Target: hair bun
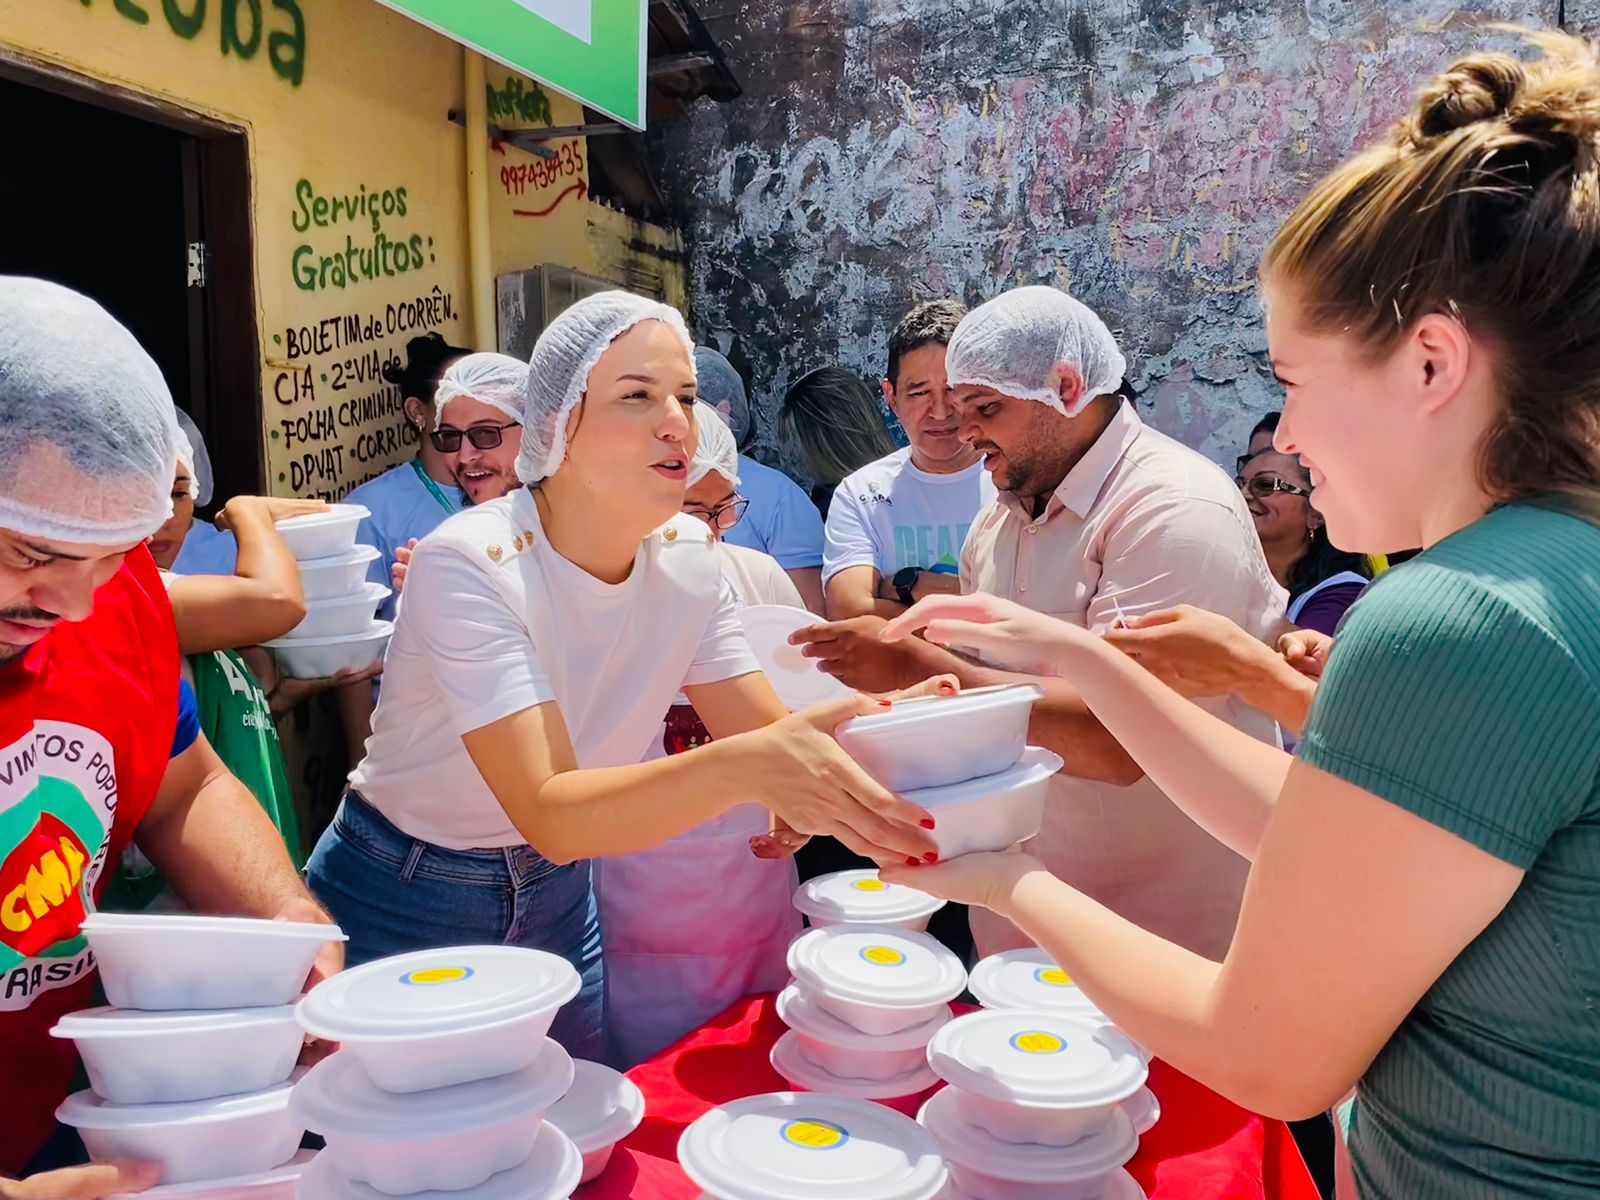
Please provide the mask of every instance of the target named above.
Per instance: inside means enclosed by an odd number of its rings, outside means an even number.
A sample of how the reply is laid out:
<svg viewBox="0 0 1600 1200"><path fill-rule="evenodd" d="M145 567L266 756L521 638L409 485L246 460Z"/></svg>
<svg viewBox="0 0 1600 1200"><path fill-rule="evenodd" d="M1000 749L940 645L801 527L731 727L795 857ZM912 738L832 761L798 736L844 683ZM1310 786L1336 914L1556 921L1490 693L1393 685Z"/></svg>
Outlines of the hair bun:
<svg viewBox="0 0 1600 1200"><path fill-rule="evenodd" d="M1424 88L1415 111L1416 129L1423 138L1438 137L1467 126L1505 116L1517 101L1527 77L1524 65L1507 54L1484 54L1462 59Z"/></svg>

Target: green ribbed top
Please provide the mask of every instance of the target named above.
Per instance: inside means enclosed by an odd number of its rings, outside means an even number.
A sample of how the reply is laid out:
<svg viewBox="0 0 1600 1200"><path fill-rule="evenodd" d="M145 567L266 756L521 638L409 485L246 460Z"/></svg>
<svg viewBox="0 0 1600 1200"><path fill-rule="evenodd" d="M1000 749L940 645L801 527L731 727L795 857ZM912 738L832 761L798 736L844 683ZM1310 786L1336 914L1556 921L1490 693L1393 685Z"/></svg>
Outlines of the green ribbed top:
<svg viewBox="0 0 1600 1200"><path fill-rule="evenodd" d="M1360 1082L1349 1144L1363 1200L1496 1200L1506 1197L1594 1197L1600 1188L1600 529L1575 517L1529 505L1503 507L1379 580L1345 618L1299 752L1307 762L1389 801L1527 872L1508 906L1441 976L1396 1032Z"/></svg>

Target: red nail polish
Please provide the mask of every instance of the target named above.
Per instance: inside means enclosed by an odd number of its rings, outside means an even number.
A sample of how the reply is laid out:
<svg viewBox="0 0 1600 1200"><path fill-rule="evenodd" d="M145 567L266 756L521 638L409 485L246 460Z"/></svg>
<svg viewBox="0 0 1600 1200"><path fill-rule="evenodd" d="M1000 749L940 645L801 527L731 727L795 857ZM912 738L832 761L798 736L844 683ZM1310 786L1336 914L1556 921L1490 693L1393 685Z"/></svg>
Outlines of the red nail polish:
<svg viewBox="0 0 1600 1200"><path fill-rule="evenodd" d="M936 828L936 823L934 819L930 817L925 817L920 822L921 827L928 830L932 830Z"/></svg>
<svg viewBox="0 0 1600 1200"><path fill-rule="evenodd" d="M923 855L923 860L930 865L939 861L939 855L935 852L931 851Z"/></svg>
<svg viewBox="0 0 1600 1200"><path fill-rule="evenodd" d="M921 865L921 860L911 857L907 857L905 861L907 866L917 866Z"/></svg>
<svg viewBox="0 0 1600 1200"><path fill-rule="evenodd" d="M878 700L880 706L887 708L892 707L892 701L885 699Z"/></svg>

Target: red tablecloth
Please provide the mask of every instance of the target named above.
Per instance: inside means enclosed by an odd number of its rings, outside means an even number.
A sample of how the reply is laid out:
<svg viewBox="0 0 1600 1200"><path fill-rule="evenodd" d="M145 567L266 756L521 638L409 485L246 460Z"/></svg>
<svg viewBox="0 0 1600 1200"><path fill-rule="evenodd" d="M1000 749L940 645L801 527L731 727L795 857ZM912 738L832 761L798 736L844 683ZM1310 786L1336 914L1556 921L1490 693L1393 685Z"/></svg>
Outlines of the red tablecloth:
<svg viewBox="0 0 1600 1200"><path fill-rule="evenodd" d="M642 1126L618 1148L605 1174L576 1193L576 1200L696 1200L700 1193L676 1164L676 1145L685 1127L712 1107L750 1095L787 1089L788 1085L769 1065L768 1052L785 1028L776 1016L771 996L742 1002L664 1053L629 1072L646 1097L648 1111ZM1149 1085L1161 1102L1162 1119L1143 1137L1140 1150L1127 1167L1153 1200L1318 1200L1318 1194L1284 1123L1253 1115L1159 1061L1152 1064ZM895 1107L915 1112L922 1098Z"/></svg>

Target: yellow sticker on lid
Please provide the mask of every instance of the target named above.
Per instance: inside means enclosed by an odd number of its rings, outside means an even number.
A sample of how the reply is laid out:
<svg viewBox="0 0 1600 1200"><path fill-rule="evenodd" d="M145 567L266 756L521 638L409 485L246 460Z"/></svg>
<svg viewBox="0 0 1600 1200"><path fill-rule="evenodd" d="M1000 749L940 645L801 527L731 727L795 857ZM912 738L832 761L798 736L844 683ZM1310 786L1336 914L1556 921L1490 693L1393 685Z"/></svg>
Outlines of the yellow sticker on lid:
<svg viewBox="0 0 1600 1200"><path fill-rule="evenodd" d="M1044 1031L1025 1031L1014 1036L1011 1040L1011 1046L1025 1054L1044 1055L1059 1053L1066 1048L1066 1043L1062 1038Z"/></svg>
<svg viewBox="0 0 1600 1200"><path fill-rule="evenodd" d="M1048 986L1057 987L1066 987L1074 985L1070 975L1064 970L1060 968L1044 968L1035 973L1035 977L1038 981Z"/></svg>
<svg viewBox="0 0 1600 1200"><path fill-rule="evenodd" d="M852 885L855 890L866 892L884 892L888 886L885 882L879 879L862 879L855 881Z"/></svg>
<svg viewBox="0 0 1600 1200"><path fill-rule="evenodd" d="M810 1150L828 1150L840 1147L849 1140L849 1133L840 1126L827 1121L815 1120L796 1120L784 1126L781 1133L783 1139L793 1145Z"/></svg>
<svg viewBox="0 0 1600 1200"><path fill-rule="evenodd" d="M906 960L905 954L890 947L882 946L869 946L860 952L861 959L873 965L889 967L902 965Z"/></svg>
<svg viewBox="0 0 1600 1200"><path fill-rule="evenodd" d="M401 977L402 983L421 986L453 983L469 978L473 973L472 968L460 967L438 967L411 972Z"/></svg>

